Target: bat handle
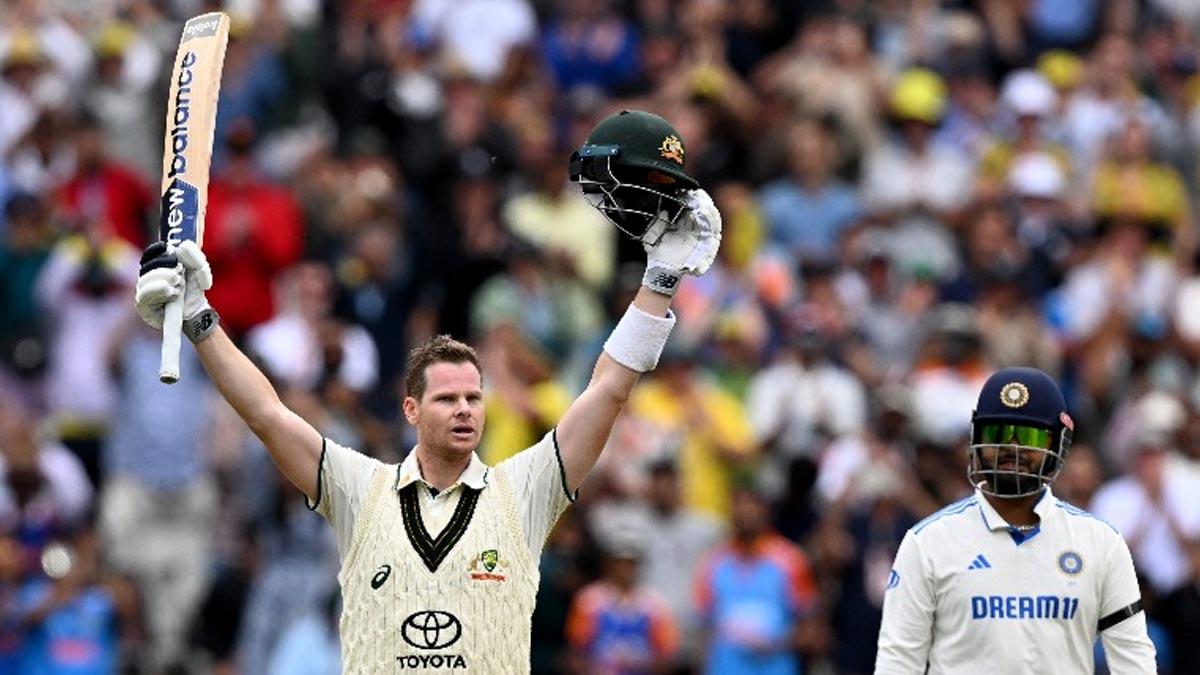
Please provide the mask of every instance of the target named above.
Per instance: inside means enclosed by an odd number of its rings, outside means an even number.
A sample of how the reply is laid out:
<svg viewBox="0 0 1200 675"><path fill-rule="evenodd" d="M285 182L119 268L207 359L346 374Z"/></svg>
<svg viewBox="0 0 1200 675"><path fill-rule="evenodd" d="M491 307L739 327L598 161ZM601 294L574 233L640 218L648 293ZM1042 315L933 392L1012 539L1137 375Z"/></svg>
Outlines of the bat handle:
<svg viewBox="0 0 1200 675"><path fill-rule="evenodd" d="M182 295L172 300L165 305L162 335L162 347L159 377L162 382L168 384L175 384L180 379L180 359L183 299Z"/></svg>

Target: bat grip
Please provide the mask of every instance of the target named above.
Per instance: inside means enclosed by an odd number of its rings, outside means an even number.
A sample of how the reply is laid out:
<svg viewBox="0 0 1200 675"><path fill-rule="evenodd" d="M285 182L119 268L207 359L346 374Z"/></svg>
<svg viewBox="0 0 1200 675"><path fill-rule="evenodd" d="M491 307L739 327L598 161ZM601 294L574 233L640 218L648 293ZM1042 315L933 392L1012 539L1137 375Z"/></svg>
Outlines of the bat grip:
<svg viewBox="0 0 1200 675"><path fill-rule="evenodd" d="M182 294L165 305L162 335L162 346L159 378L163 383L172 384L178 381L180 376L180 356L183 303L183 297Z"/></svg>

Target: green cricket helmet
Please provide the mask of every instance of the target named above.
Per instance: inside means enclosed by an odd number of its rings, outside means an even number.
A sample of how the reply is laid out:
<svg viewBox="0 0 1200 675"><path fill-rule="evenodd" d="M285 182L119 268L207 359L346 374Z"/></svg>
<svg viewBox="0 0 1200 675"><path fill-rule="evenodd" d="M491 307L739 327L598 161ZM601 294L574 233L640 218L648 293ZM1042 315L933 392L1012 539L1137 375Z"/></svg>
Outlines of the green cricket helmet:
<svg viewBox="0 0 1200 675"><path fill-rule="evenodd" d="M685 147L679 134L666 119L647 112L624 110L607 117L597 124L580 148L570 156L570 180L579 182L587 200L623 233L643 241L647 232L657 221L663 221L669 230L683 211L685 191L698 188L698 182L684 171Z"/></svg>

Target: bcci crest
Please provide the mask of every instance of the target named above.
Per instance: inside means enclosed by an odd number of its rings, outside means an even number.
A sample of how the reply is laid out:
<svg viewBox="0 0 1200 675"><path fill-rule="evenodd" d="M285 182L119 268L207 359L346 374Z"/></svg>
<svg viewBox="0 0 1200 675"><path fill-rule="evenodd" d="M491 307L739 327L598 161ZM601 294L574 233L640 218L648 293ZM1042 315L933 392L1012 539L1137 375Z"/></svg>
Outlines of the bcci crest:
<svg viewBox="0 0 1200 675"><path fill-rule="evenodd" d="M679 138L674 135L668 135L662 142L659 148L660 154L663 158L672 160L682 165L684 162L684 148Z"/></svg>
<svg viewBox="0 0 1200 675"><path fill-rule="evenodd" d="M1019 382L1012 382L1004 386L1000 393L1001 402L1006 406L1010 408L1021 408L1029 402L1030 394L1028 388L1023 384Z"/></svg>
<svg viewBox="0 0 1200 675"><path fill-rule="evenodd" d="M506 581L506 575L496 572L497 568L503 569L509 566L508 561L500 559L498 549L488 549L481 552L477 557L472 560L470 567L470 576L471 580ZM478 571L481 566L483 571Z"/></svg>
<svg viewBox="0 0 1200 675"><path fill-rule="evenodd" d="M1081 556L1074 551L1069 550L1062 553L1058 558L1058 565L1061 571L1070 576L1078 575L1083 570L1083 562Z"/></svg>

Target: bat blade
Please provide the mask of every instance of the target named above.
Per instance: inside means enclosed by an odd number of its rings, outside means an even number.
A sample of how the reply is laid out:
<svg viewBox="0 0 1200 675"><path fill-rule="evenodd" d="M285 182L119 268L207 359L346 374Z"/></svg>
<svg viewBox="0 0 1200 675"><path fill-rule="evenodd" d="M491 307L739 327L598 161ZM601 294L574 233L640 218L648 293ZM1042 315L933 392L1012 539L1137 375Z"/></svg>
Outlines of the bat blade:
<svg viewBox="0 0 1200 675"><path fill-rule="evenodd" d="M202 246L208 186L220 82L230 23L227 14L216 12L195 16L185 23L176 55L170 83L165 130L159 230L160 239L174 247L188 239ZM178 382L183 300L180 296L165 307L162 350L159 378L164 383Z"/></svg>

